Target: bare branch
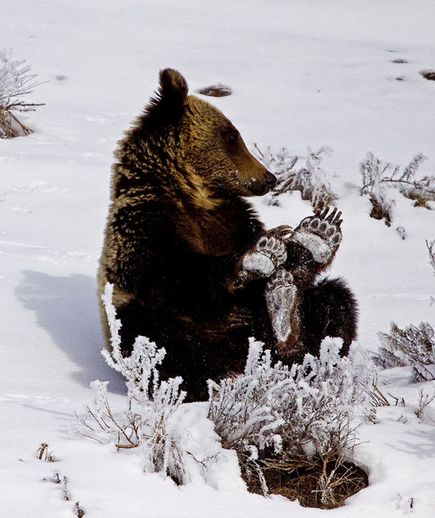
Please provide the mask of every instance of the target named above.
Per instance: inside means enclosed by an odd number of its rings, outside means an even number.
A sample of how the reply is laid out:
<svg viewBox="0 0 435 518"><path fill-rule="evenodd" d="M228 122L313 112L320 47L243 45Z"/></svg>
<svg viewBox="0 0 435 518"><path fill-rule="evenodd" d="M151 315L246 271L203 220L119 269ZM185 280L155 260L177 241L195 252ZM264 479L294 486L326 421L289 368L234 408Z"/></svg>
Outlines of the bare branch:
<svg viewBox="0 0 435 518"><path fill-rule="evenodd" d="M429 262L432 267L434 273L435 275L435 240L434 240L430 242L426 240L425 242L428 250L429 258Z"/></svg>
<svg viewBox="0 0 435 518"><path fill-rule="evenodd" d="M331 150L326 147L322 147L318 151L314 152L308 147L307 157L291 156L286 147L274 152L269 146L263 150L256 144L254 144L254 150L261 162L274 173L278 180L277 184L273 190L270 200L270 204L275 205L279 204L278 196L287 192L300 191L302 199L310 201L314 210L321 210L334 203L337 198L327 180L325 171L321 169L320 164L325 154L330 154ZM295 167L299 164L299 168Z"/></svg>
<svg viewBox="0 0 435 518"><path fill-rule="evenodd" d="M388 162L383 162L372 153L368 153L367 157L360 163L360 169L363 185L360 190L360 195L368 195L373 208L371 212L370 216L376 219L384 219L388 227L391 223L392 217L392 209L394 201L389 198L387 194L387 187L395 187L402 195L410 199L414 200L414 205L428 208L428 202L435 201L435 176L425 176L420 179L416 178L416 174L421 164L426 158L420 153L414 156L408 165L402 171L400 166L395 166Z"/></svg>

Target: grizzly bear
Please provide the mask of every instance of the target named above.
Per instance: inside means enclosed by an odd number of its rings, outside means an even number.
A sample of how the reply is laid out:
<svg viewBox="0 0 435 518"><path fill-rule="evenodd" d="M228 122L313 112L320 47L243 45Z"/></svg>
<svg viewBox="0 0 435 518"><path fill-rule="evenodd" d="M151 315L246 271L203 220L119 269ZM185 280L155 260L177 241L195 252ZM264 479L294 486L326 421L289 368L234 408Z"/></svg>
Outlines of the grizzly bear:
<svg viewBox="0 0 435 518"><path fill-rule="evenodd" d="M112 174L111 201L99 271L100 299L106 282L113 283L113 302L122 325L120 332L123 355L130 355L136 335L147 336L167 352L161 370L163 377L182 376L190 400L203 399L207 394L207 381L243 371L248 348L248 338L253 336L265 343L277 359L289 362L300 360L305 352L316 354L325 335L343 337L345 353L356 334L356 304L352 294L341 279L316 281L317 275L330 264L341 239L341 214L335 210L307 217L295 230L288 226L267 230L245 197L264 195L275 186L276 178L251 155L236 128L219 110L203 100L188 94L188 86L183 76L175 70L165 69L160 74L160 86L156 95L118 144ZM103 326L108 339L106 315L102 309Z"/></svg>

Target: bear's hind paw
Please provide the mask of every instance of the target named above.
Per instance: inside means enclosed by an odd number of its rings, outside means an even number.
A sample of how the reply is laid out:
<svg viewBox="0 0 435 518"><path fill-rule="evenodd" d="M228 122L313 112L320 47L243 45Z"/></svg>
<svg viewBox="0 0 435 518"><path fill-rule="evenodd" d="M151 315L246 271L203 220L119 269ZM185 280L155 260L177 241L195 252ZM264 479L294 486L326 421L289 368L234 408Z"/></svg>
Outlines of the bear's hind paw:
<svg viewBox="0 0 435 518"><path fill-rule="evenodd" d="M342 238L341 229L341 212L334 208L328 215L329 209L325 209L322 213L318 213L313 216L305 218L296 229L293 238L311 252L315 261L322 264L327 263L332 257L338 248Z"/></svg>
<svg viewBox="0 0 435 518"><path fill-rule="evenodd" d="M297 291L293 281L293 277L291 273L280 267L268 283L266 290L266 296L267 306L273 330L278 342L285 342L291 333L295 331L294 327L297 320L296 310L297 304Z"/></svg>

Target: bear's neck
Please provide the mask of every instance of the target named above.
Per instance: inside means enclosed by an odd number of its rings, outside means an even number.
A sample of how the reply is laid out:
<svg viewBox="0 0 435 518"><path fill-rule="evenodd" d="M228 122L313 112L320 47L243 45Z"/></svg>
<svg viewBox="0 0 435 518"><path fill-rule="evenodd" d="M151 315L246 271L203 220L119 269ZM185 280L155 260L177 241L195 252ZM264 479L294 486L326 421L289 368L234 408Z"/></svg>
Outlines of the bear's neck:
<svg viewBox="0 0 435 518"><path fill-rule="evenodd" d="M216 207L209 209L190 204L183 207L179 212L179 222L178 229L185 239L199 252L207 255L220 256L248 249L254 244L263 230L263 226L259 221L254 211L248 202L241 198L234 197L227 200L222 200Z"/></svg>

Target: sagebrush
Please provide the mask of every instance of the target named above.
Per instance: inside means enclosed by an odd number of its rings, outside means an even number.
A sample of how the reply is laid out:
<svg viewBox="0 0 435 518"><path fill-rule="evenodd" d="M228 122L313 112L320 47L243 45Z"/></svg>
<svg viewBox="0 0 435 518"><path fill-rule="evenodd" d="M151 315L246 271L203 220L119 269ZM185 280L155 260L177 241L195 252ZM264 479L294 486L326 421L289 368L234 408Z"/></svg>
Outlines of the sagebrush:
<svg viewBox="0 0 435 518"><path fill-rule="evenodd" d="M308 354L301 365L286 366L281 363L272 364L270 351L264 351L261 343L251 340L249 355L244 374L236 378L224 379L219 383L209 382L209 415L225 447L234 449L238 452L242 467L251 488L260 488L264 494L268 494L270 482L275 487L274 478L278 472L292 474L299 484L301 473L309 472L310 496L308 505L327 507L341 504L341 500L332 497L333 489L338 484L334 474L355 473L344 462L351 457L357 440L357 416L369 416L373 411L373 400L371 390L375 377L374 367L363 352L353 349L349 357L343 359L339 354L341 339L324 339L318 359Z"/></svg>
<svg viewBox="0 0 435 518"><path fill-rule="evenodd" d="M392 189L406 197L413 200L415 206L429 208L429 202L435 201L435 176L423 176L419 178L417 174L421 164L425 160L425 156L420 153L415 155L408 164L404 167L383 161L370 152L360 164L360 171L362 178L362 186L360 190L361 195L368 195L372 207L370 216L379 220L384 220L386 225L390 227L393 217L393 208L396 201L391 196Z"/></svg>
<svg viewBox="0 0 435 518"><path fill-rule="evenodd" d="M251 339L245 371L243 375L224 379L218 383L209 380L208 414L225 448L236 449L243 475L250 489L265 494L272 492L299 499L306 505L328 508L341 505L346 497L367 485L366 474L350 461L357 439L357 427L363 416L369 418L373 413L372 387L375 379L375 371L366 354L354 346L348 358L340 357L341 340L328 338L322 343L319 359L307 354L302 364L289 366L272 362L270 351L263 350L263 344ZM107 284L103 298L110 329L112 351L103 353L109 365L125 377L127 388L127 408L120 412L113 410L107 391L108 382L94 381L91 385L95 393L94 401L77 420L76 429L83 435L104 444L112 443L119 449L139 448L142 453L144 471L162 473L182 485L190 480L186 459L191 453L185 449L176 414L186 395L180 389L182 378L160 381L158 368L166 352L144 337L137 337L130 357L122 357L119 331L121 324L116 315L112 300L113 286ZM215 455L200 462L206 470L216 460Z"/></svg>
<svg viewBox="0 0 435 518"><path fill-rule="evenodd" d="M374 360L376 364L383 368L403 367L408 366L412 367L414 382L435 380L435 329L427 322L422 322L418 325L409 325L402 329L397 324L393 322L389 333L379 332L378 335L381 345L378 352L374 356ZM426 246L428 251L429 261L435 275L435 240L431 241L426 241Z"/></svg>
<svg viewBox="0 0 435 518"><path fill-rule="evenodd" d="M107 392L108 382L95 381L90 384L96 394L93 403L87 407L86 413L77 417L77 430L83 435L102 443L112 442L119 449L140 447L142 449L144 470L148 472L157 472L169 476L178 483L185 483L186 475L182 452L179 446L174 415L185 398L185 393L179 389L183 379L179 377L160 382L157 368L165 357L165 350L157 348L155 343L142 336L136 338L131 356L122 357L119 331L122 323L116 318L116 312L112 302L113 285L107 284L103 298L110 327L112 352L103 351L103 355L110 366L124 376L127 388L126 410L117 413L113 411Z"/></svg>
<svg viewBox="0 0 435 518"><path fill-rule="evenodd" d="M23 124L13 112L23 112L32 111L43 104L29 101L27 98L40 83L36 81L37 75L31 72L31 67L27 65L25 60L12 60L10 51L1 50L0 53L0 138L12 138L18 136L23 136L31 133L30 128Z"/></svg>
<svg viewBox="0 0 435 518"><path fill-rule="evenodd" d="M256 145L254 151L264 165L275 175L278 181L269 198L271 205L279 205L279 201L278 196L287 192L299 191L303 200L309 200L312 206L315 211L320 211L334 204L337 197L331 188L330 183L327 178L327 174L320 165L325 154L331 154L331 149L326 146L322 147L317 151L313 151L308 148L306 157L291 155L287 148L284 147L277 151L273 150L270 146L263 149Z"/></svg>
<svg viewBox="0 0 435 518"><path fill-rule="evenodd" d="M432 326L426 322L422 322L418 325L409 325L402 329L395 323L391 323L391 328L389 333L379 332L378 336L382 346L374 357L375 363L383 368L412 366L414 381L426 381L435 380L435 332Z"/></svg>

